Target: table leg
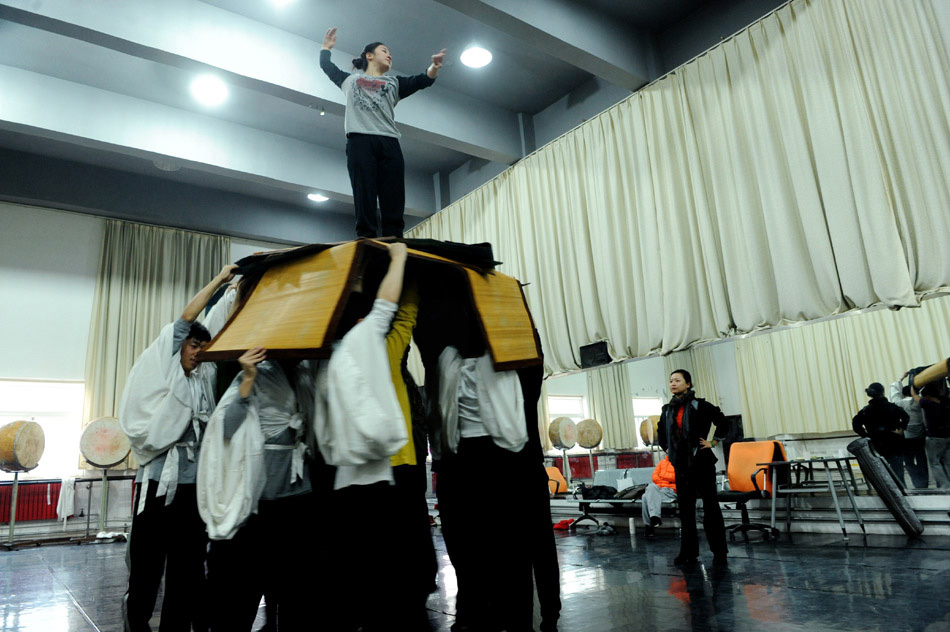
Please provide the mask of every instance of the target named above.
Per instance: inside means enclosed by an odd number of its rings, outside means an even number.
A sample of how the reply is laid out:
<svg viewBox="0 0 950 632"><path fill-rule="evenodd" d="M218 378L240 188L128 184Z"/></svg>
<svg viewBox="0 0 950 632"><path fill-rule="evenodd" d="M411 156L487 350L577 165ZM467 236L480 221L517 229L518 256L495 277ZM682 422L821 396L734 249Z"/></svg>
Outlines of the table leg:
<svg viewBox="0 0 950 632"><path fill-rule="evenodd" d="M866 534L866 529L858 508L856 502L855 497L847 483L842 469L842 465L840 461L836 461L836 464L842 479L844 487L847 493L854 512L862 531ZM846 462L849 471L850 473L850 465ZM852 475L852 482L853 480L853 473Z"/></svg>
<svg viewBox="0 0 950 632"><path fill-rule="evenodd" d="M791 495L789 492L786 496L786 533L790 534L791 512Z"/></svg>
<svg viewBox="0 0 950 632"><path fill-rule="evenodd" d="M851 482L851 484L855 494L857 494L859 490L858 489L855 477L854 476L853 469L850 464L850 458L845 456L845 463Z"/></svg>
<svg viewBox="0 0 950 632"><path fill-rule="evenodd" d="M828 484L828 487L831 494L836 512L843 534L844 540L849 540L837 496L831 470L828 462L823 462Z"/></svg>
<svg viewBox="0 0 950 632"><path fill-rule="evenodd" d="M772 473L772 481L771 504L771 519L770 526L774 531L776 522L776 497L778 488L777 483L777 468L773 466L771 469Z"/></svg>

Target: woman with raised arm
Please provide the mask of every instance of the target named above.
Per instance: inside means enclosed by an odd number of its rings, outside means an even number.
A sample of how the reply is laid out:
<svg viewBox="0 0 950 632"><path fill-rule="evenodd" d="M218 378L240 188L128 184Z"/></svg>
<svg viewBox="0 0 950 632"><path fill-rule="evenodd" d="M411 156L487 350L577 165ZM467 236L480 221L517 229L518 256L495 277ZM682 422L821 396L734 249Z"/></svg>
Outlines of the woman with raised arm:
<svg viewBox="0 0 950 632"><path fill-rule="evenodd" d="M336 44L337 28L333 27L326 32L320 57L320 66L327 75L346 95L346 106L344 126L347 139L347 166L352 186L356 216L357 237L378 237L377 198L382 222L382 236L402 237L404 225L405 191L404 162L399 142L400 134L394 122L394 108L399 101L433 84L443 64L445 49L432 56L432 63L425 72L411 76L393 76L384 74L392 69L392 56L387 46L380 42L373 42L364 47L360 56L352 61L357 73L346 73L330 60L330 51Z"/></svg>

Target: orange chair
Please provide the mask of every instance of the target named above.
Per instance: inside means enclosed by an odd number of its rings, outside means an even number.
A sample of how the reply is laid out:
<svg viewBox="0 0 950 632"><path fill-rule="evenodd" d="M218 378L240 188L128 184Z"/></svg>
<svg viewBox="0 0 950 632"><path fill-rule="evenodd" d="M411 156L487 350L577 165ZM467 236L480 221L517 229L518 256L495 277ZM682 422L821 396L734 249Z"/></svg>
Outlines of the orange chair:
<svg viewBox="0 0 950 632"><path fill-rule="evenodd" d="M731 445L727 472L730 490L720 491L717 496L720 502L733 502L741 511L741 523L730 525L725 528L731 539L735 539L736 533L741 533L747 541L749 531L762 531L766 540L770 537L778 538L779 530L763 523L751 523L746 505L750 500L759 498L766 499L771 498L773 492L772 485L771 467L757 464L787 460L783 445L778 441L760 441L756 442L738 442ZM780 484L787 481L787 467L777 472Z"/></svg>
<svg viewBox="0 0 950 632"><path fill-rule="evenodd" d="M545 468L549 478L548 484L551 495L565 494L569 492L567 482L560 470L556 467L551 466Z"/></svg>

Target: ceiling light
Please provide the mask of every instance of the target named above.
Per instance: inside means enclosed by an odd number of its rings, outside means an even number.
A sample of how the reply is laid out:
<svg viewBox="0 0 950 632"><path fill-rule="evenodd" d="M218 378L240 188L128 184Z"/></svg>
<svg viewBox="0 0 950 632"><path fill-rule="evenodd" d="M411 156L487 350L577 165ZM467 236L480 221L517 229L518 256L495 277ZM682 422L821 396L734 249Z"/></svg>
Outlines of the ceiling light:
<svg viewBox="0 0 950 632"><path fill-rule="evenodd" d="M163 171L170 172L175 172L181 169L179 164L173 161L162 158L157 159L153 159L153 163L155 167Z"/></svg>
<svg viewBox="0 0 950 632"><path fill-rule="evenodd" d="M324 202L329 200L328 197L321 194L316 193L312 193L307 196L311 201L318 202Z"/></svg>
<svg viewBox="0 0 950 632"><path fill-rule="evenodd" d="M485 66L492 61L492 53L484 48L473 46L465 50L461 55L461 62L465 65L474 68L479 68Z"/></svg>
<svg viewBox="0 0 950 632"><path fill-rule="evenodd" d="M282 9L291 4L296 0L271 0L271 2L277 9Z"/></svg>
<svg viewBox="0 0 950 632"><path fill-rule="evenodd" d="M214 107L223 103L228 98L228 87L221 79L213 75L201 75L192 81L190 88L194 98L202 104L210 107Z"/></svg>

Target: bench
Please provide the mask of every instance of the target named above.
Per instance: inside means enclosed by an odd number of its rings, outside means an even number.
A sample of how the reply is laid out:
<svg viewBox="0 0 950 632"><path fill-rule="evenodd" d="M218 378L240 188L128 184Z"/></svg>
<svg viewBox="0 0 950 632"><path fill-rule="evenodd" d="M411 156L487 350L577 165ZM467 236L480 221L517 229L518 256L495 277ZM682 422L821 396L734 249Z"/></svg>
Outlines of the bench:
<svg viewBox="0 0 950 632"><path fill-rule="evenodd" d="M590 514L591 505L595 503L605 505L597 508L598 513L622 515L638 514L642 511L641 506L641 500L583 499L574 497L583 514L571 524L572 531L581 521L588 520L599 526L599 521ZM593 485L605 485L620 489L617 484L622 480L630 480L634 486L649 484L652 480L653 467L645 468L615 469L598 470L594 474ZM662 506L671 508L675 506L675 502L664 501Z"/></svg>

